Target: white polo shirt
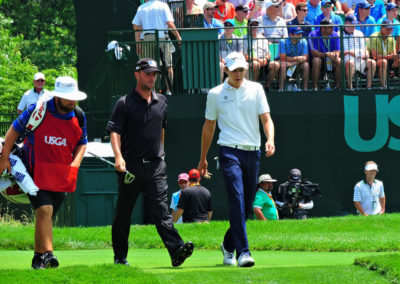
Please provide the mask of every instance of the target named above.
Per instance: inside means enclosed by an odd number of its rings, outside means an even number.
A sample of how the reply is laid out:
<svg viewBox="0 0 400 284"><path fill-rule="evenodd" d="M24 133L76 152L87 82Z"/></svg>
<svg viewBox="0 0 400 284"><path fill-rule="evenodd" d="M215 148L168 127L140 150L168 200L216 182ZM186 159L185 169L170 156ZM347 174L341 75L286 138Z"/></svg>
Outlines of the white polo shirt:
<svg viewBox="0 0 400 284"><path fill-rule="evenodd" d="M36 103L41 96L45 94L48 95L51 93L47 90L43 89L40 94L36 93L34 90L34 88L31 89L25 92L20 101L17 108L18 110L23 111L28 108L28 106L32 104L36 104Z"/></svg>
<svg viewBox="0 0 400 284"><path fill-rule="evenodd" d="M270 111L265 93L261 84L244 79L242 85L237 89L228 84L228 78L224 83L210 90L207 97L206 109L205 114L205 118L209 120L217 120L220 131L218 144L233 145L260 146L261 142L259 127L259 115Z"/></svg>
<svg viewBox="0 0 400 284"><path fill-rule="evenodd" d="M174 22L174 19L168 4L157 0L151 0L140 5L132 22L132 24L136 25L141 26L143 30L149 30L149 31L144 31L144 33L154 33L154 31L150 31L150 28L154 30L157 29L163 29L163 31L159 31L159 38L164 38L165 36L164 29L168 29L167 22Z"/></svg>
<svg viewBox="0 0 400 284"><path fill-rule="evenodd" d="M354 192L353 201L359 202L364 210L368 215L374 215L379 213L382 209L378 198L382 198L385 196L383 183L380 181L375 179L373 185L371 186L363 180L357 183L354 188Z"/></svg>

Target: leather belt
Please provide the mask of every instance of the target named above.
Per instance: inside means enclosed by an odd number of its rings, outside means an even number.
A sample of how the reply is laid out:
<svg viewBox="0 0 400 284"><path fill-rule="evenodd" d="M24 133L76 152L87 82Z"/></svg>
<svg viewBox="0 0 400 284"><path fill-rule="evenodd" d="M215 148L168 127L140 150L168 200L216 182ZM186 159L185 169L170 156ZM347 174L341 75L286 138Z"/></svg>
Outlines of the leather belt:
<svg viewBox="0 0 400 284"><path fill-rule="evenodd" d="M164 160L164 156L160 157L150 158L132 158L128 160L139 162L144 164L156 161L163 160Z"/></svg>
<svg viewBox="0 0 400 284"><path fill-rule="evenodd" d="M220 146L224 146L228 147L242 150L247 151L256 151L260 149L260 147L258 146L241 145L225 144L220 144Z"/></svg>

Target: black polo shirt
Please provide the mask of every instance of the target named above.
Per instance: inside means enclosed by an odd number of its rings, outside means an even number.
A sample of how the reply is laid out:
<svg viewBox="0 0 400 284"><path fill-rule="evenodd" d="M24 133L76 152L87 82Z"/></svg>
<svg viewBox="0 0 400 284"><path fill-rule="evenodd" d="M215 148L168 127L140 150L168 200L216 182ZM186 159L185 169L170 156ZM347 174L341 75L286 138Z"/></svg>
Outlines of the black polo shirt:
<svg viewBox="0 0 400 284"><path fill-rule="evenodd" d="M304 37L308 37L309 34L312 30L310 26L309 28L310 23L304 19L304 23L300 24L298 21L297 17L288 23L287 24L287 28L289 29L291 25L301 25L301 28L303 32L302 35ZM308 40L307 38L306 40Z"/></svg>
<svg viewBox="0 0 400 284"><path fill-rule="evenodd" d="M208 212L212 211L212 207L211 196L210 192L205 188L199 185L195 185L187 188L181 191L181 195L177 207L184 210L182 217L184 223L197 222L202 222L208 220Z"/></svg>
<svg viewBox="0 0 400 284"><path fill-rule="evenodd" d="M167 127L167 105L166 98L162 95L152 92L152 101L149 103L134 89L132 91L118 100L106 128L109 131L115 132L121 135L121 149L122 155L126 160L133 159L153 159L164 155L164 150L161 141L161 137L162 129Z"/></svg>

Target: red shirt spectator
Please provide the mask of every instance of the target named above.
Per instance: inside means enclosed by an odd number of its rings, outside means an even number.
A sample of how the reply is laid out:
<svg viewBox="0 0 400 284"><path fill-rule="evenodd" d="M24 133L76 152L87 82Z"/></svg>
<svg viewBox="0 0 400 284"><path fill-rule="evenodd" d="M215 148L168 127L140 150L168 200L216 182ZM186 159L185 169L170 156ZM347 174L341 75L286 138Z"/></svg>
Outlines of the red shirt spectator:
<svg viewBox="0 0 400 284"><path fill-rule="evenodd" d="M219 6L218 7L215 12L215 18L224 22L228 19L233 19L235 16L235 9L234 5L228 2L226 1L228 0L216 0L215 4Z"/></svg>

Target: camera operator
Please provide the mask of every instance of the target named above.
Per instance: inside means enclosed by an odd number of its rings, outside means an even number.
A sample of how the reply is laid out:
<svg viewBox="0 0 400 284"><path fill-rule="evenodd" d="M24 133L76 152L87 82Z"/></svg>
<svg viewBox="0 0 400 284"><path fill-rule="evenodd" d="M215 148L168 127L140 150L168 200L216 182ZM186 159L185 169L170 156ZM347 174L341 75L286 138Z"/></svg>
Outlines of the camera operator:
<svg viewBox="0 0 400 284"><path fill-rule="evenodd" d="M298 169L292 169L289 174L288 179L285 183L280 184L277 194L275 198L279 213L281 219L307 219L308 210L312 209L314 205L312 198L312 196L319 194L319 189L318 184L314 184L306 180L302 180L301 175L301 171Z"/></svg>

